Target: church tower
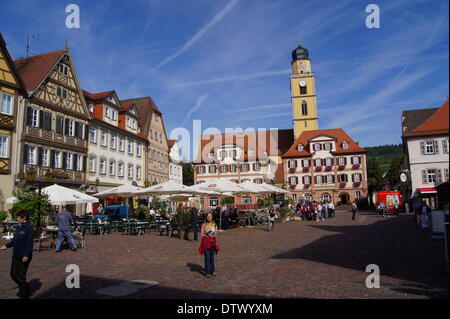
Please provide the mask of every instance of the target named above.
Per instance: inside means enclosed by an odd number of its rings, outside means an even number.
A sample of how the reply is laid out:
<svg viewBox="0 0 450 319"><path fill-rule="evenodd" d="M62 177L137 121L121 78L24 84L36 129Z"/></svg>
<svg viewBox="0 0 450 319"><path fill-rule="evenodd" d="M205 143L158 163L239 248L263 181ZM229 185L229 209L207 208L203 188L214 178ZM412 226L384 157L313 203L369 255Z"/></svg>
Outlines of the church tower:
<svg viewBox="0 0 450 319"><path fill-rule="evenodd" d="M292 52L292 72L290 76L291 96L293 119L294 133L294 137L296 140L303 131L318 130L318 119L315 84L315 77L311 70L311 62L309 58L309 51L301 46L299 41L298 47Z"/></svg>

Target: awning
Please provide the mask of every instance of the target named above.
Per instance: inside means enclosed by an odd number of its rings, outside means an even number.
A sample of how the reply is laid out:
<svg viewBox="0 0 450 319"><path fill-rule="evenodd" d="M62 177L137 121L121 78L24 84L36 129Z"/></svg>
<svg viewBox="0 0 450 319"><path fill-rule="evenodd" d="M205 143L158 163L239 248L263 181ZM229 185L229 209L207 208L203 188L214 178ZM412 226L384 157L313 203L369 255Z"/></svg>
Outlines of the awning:
<svg viewBox="0 0 450 319"><path fill-rule="evenodd" d="M437 193L437 190L434 188L417 188L417 190L415 190L421 194L433 194Z"/></svg>

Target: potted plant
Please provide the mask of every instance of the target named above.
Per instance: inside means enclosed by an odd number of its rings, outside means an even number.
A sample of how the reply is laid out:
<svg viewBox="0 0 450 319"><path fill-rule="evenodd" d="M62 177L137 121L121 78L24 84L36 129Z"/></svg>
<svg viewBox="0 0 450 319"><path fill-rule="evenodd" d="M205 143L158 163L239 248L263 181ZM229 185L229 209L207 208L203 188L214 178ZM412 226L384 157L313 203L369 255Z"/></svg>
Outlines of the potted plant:
<svg viewBox="0 0 450 319"><path fill-rule="evenodd" d="M281 218L281 221L284 222L286 221L286 218L288 214L288 210L284 208L283 208L279 210L279 214Z"/></svg>
<svg viewBox="0 0 450 319"><path fill-rule="evenodd" d="M174 218L175 223L177 224L180 230L181 236L179 236L188 241L189 237L189 233L191 222L191 217L190 213L188 209L183 209L183 211L175 215Z"/></svg>
<svg viewBox="0 0 450 319"><path fill-rule="evenodd" d="M1 212L0 210L0 226L2 222L8 217L8 213L6 211L2 210ZM3 233L3 230L2 231Z"/></svg>

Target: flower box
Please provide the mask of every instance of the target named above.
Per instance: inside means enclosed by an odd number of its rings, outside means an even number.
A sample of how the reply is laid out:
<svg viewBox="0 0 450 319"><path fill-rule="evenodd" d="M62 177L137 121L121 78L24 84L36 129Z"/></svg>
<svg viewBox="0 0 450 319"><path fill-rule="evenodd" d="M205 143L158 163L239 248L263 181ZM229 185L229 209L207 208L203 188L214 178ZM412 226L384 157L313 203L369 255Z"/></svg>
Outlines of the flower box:
<svg viewBox="0 0 450 319"><path fill-rule="evenodd" d="M346 184L345 182L341 182L340 184L339 182L339 188L343 188L347 185Z"/></svg>
<svg viewBox="0 0 450 319"><path fill-rule="evenodd" d="M352 168L355 169L359 169L360 168L360 164L353 164Z"/></svg>
<svg viewBox="0 0 450 319"><path fill-rule="evenodd" d="M304 187L304 189L308 189L310 186L310 184L305 184Z"/></svg>
<svg viewBox="0 0 450 319"><path fill-rule="evenodd" d="M359 187L361 184L361 182L354 182L353 185L355 187Z"/></svg>
<svg viewBox="0 0 450 319"><path fill-rule="evenodd" d="M308 172L310 168L311 167L303 167L302 171L304 172Z"/></svg>
<svg viewBox="0 0 450 319"><path fill-rule="evenodd" d="M345 165L340 165L339 164L338 169L341 170L345 169Z"/></svg>
<svg viewBox="0 0 450 319"><path fill-rule="evenodd" d="M289 168L289 173L291 173L291 174L295 172L296 170L296 169L294 166L293 168Z"/></svg>
<svg viewBox="0 0 450 319"><path fill-rule="evenodd" d="M295 189L296 187L296 185L290 185L290 189Z"/></svg>
<svg viewBox="0 0 450 319"><path fill-rule="evenodd" d="M316 172L318 172L322 171L322 166L316 166L315 169Z"/></svg>
<svg viewBox="0 0 450 319"><path fill-rule="evenodd" d="M325 169L327 171L331 171L332 170L332 166L326 166Z"/></svg>

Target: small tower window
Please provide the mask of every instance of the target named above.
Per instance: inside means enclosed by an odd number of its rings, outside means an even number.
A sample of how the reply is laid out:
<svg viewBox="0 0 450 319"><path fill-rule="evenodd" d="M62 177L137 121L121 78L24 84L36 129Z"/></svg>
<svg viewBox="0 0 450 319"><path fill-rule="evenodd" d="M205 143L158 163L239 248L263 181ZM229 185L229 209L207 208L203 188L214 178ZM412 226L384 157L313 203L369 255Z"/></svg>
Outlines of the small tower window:
<svg viewBox="0 0 450 319"><path fill-rule="evenodd" d="M307 87L305 83L301 83L300 86L300 94L307 94Z"/></svg>
<svg viewBox="0 0 450 319"><path fill-rule="evenodd" d="M301 107L302 111L302 114L303 116L308 115L308 110L307 103L306 101L302 101Z"/></svg>

